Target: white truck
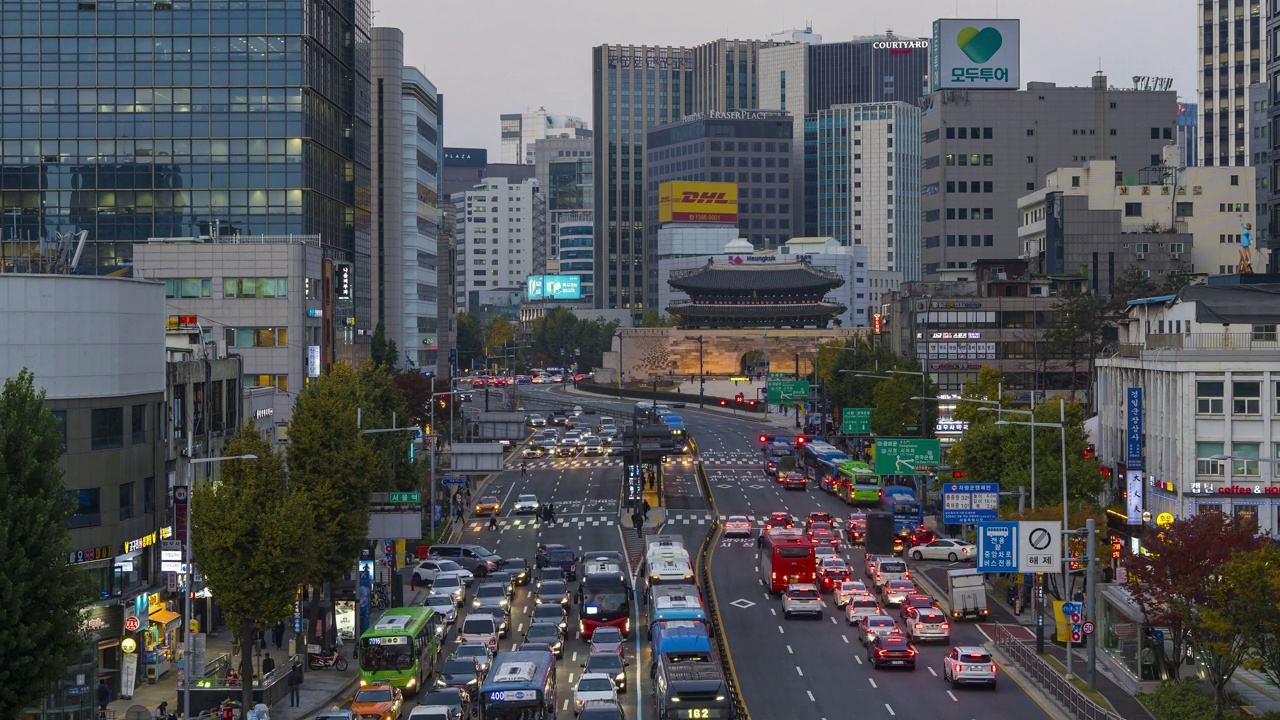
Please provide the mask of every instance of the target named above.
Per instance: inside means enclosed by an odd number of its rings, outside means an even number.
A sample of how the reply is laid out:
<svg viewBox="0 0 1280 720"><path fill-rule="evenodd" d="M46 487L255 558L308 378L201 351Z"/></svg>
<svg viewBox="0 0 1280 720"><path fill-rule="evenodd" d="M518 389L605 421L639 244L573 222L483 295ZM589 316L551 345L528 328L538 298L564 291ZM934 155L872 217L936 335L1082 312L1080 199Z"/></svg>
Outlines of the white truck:
<svg viewBox="0 0 1280 720"><path fill-rule="evenodd" d="M983 573L971 568L949 570L947 574L947 592L951 616L956 619L965 618L980 618L988 616L987 597Z"/></svg>

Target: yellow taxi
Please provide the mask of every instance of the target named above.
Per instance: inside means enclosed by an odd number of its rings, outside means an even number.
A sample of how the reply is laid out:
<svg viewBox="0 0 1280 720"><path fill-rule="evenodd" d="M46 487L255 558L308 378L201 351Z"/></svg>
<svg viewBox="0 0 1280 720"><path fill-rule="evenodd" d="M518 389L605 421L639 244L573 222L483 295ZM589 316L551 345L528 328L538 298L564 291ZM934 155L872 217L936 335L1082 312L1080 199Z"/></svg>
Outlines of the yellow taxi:
<svg viewBox="0 0 1280 720"><path fill-rule="evenodd" d="M501 502L495 496L485 496L478 499L475 505L474 511L476 515L499 515Z"/></svg>
<svg viewBox="0 0 1280 720"><path fill-rule="evenodd" d="M366 686L357 691L352 700L351 709L356 716L362 720L400 720L402 713L403 695L399 688L386 684L380 683Z"/></svg>

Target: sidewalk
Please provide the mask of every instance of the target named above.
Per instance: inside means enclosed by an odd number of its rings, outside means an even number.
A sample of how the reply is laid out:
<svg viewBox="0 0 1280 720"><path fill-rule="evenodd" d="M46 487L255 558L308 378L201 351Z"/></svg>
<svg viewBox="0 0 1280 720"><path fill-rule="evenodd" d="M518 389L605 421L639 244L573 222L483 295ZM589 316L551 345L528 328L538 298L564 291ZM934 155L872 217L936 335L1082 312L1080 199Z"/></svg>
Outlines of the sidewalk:
<svg viewBox="0 0 1280 720"><path fill-rule="evenodd" d="M1280 712L1280 690L1264 674L1242 668L1238 668L1233 676L1231 683L1235 694L1240 698L1246 709L1257 715L1261 715L1272 712Z"/></svg>

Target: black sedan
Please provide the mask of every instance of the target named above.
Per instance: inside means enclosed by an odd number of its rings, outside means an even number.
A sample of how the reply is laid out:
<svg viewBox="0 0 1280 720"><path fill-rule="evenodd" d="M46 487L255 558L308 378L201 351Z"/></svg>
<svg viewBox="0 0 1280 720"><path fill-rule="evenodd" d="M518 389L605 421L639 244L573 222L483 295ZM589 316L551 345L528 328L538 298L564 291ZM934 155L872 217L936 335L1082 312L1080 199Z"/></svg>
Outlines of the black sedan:
<svg viewBox="0 0 1280 720"><path fill-rule="evenodd" d="M560 580L544 580L538 584L534 596L535 602L539 604L559 604L566 607L571 602L571 593L567 584Z"/></svg>
<svg viewBox="0 0 1280 720"><path fill-rule="evenodd" d="M503 560L500 566L500 570L510 575L514 585L527 585L530 578L530 567L528 561L523 558L508 558Z"/></svg>

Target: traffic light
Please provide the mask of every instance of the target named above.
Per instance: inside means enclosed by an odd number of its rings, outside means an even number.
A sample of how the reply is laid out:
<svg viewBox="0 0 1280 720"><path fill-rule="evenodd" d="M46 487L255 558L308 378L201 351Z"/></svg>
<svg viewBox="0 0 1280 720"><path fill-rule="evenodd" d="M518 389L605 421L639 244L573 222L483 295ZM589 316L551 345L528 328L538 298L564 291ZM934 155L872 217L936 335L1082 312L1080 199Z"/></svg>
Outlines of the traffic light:
<svg viewBox="0 0 1280 720"><path fill-rule="evenodd" d="M752 399L747 402L748 407L754 409L757 405L757 401L754 399Z"/></svg>
<svg viewBox="0 0 1280 720"><path fill-rule="evenodd" d="M735 403L740 405L744 403L744 396L742 393L738 393L735 397Z"/></svg>
<svg viewBox="0 0 1280 720"><path fill-rule="evenodd" d="M964 478L968 476L968 472L964 470L956 470L952 472L953 479Z"/></svg>
<svg viewBox="0 0 1280 720"><path fill-rule="evenodd" d="M759 437L759 442L766 443L772 441L772 436L761 434Z"/></svg>
<svg viewBox="0 0 1280 720"><path fill-rule="evenodd" d="M719 401L719 406L722 407L727 407L727 400L723 398L722 397Z"/></svg>
<svg viewBox="0 0 1280 720"><path fill-rule="evenodd" d="M806 443L807 442L807 438L806 437L801 435L797 437L796 441L797 445L802 445Z"/></svg>

